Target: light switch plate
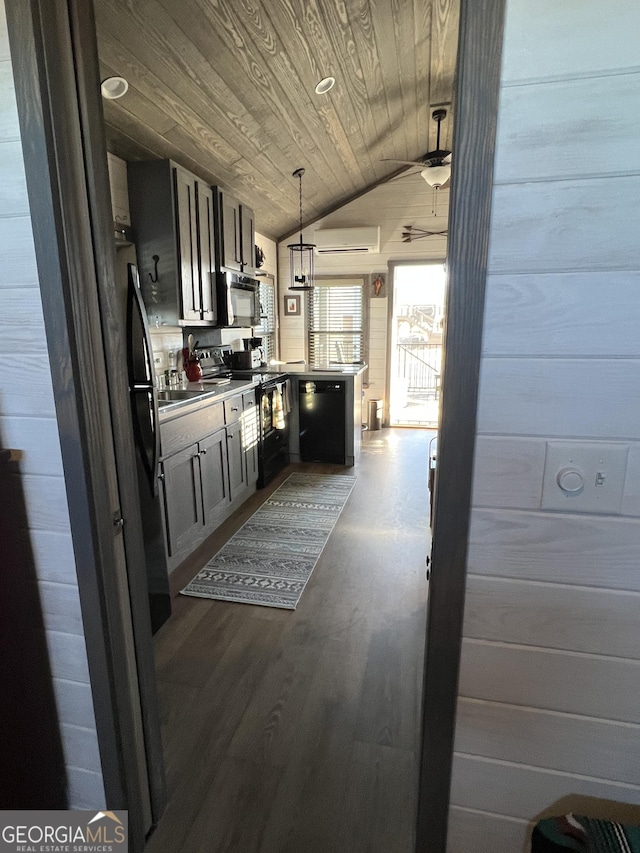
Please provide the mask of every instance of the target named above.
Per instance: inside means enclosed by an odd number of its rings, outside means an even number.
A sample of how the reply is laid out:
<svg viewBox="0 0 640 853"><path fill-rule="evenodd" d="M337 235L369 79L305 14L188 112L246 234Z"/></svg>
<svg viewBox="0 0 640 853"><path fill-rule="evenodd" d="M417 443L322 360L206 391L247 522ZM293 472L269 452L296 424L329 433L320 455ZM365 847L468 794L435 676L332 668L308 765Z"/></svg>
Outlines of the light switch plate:
<svg viewBox="0 0 640 853"><path fill-rule="evenodd" d="M621 510L629 448L628 445L597 442L569 441L551 441L546 443L546 453L541 503L542 509L590 513L619 514Z"/></svg>

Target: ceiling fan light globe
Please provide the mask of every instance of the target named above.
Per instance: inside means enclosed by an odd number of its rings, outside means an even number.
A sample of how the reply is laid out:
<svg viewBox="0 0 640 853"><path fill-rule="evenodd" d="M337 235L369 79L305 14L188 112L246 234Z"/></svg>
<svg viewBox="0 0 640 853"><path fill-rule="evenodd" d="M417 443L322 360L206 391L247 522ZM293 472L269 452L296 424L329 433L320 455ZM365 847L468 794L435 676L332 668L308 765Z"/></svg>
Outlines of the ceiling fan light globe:
<svg viewBox="0 0 640 853"><path fill-rule="evenodd" d="M420 173L421 177L432 187L437 188L444 186L450 178L451 172L451 166L448 164L444 164L425 168Z"/></svg>

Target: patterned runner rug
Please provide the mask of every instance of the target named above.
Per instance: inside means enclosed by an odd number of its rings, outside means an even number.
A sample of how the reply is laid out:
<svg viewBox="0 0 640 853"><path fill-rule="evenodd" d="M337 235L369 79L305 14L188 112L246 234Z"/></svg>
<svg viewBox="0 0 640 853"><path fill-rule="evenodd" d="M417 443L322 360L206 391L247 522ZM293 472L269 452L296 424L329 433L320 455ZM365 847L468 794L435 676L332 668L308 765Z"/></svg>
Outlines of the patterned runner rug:
<svg viewBox="0 0 640 853"><path fill-rule="evenodd" d="M222 548L181 592L187 595L289 609L295 609L305 586L355 484L356 477L338 475L293 473Z"/></svg>

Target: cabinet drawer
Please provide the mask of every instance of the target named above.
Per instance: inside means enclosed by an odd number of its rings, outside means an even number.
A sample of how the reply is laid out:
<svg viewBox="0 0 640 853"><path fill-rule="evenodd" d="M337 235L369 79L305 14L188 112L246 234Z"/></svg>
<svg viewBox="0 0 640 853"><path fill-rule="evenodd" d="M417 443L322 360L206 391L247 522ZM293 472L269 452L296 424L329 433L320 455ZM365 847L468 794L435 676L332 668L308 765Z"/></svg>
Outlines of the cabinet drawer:
<svg viewBox="0 0 640 853"><path fill-rule="evenodd" d="M227 406L227 400L204 407L198 411L174 419L160 425L161 447L161 457L166 457L207 436L224 426L225 411L223 407Z"/></svg>
<svg viewBox="0 0 640 853"><path fill-rule="evenodd" d="M224 411L225 423L228 425L233 423L239 420L242 413L243 403L242 395L224 401Z"/></svg>

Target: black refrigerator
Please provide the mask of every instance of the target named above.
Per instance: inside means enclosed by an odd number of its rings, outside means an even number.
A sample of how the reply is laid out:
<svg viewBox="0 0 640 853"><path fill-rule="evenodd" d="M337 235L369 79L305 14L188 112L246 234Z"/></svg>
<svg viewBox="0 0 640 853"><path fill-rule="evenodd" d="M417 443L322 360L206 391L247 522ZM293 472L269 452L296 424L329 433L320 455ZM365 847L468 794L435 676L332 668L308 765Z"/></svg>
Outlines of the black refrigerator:
<svg viewBox="0 0 640 853"><path fill-rule="evenodd" d="M153 364L153 356L146 311L142 297L137 267L133 264L127 264L128 277L126 311L128 374L137 465L138 484L146 561L146 569L152 630L154 635L171 614L167 559L165 549L160 490L158 481L160 444L157 397Z"/></svg>

